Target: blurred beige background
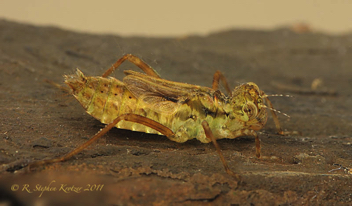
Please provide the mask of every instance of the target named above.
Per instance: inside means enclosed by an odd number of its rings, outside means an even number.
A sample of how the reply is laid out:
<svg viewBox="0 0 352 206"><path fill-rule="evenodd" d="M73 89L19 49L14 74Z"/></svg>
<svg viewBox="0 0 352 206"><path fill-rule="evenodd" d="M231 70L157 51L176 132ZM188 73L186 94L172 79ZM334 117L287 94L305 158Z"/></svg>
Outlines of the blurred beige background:
<svg viewBox="0 0 352 206"><path fill-rule="evenodd" d="M118 1L108 0L93 1L85 0L0 0L0 18L38 25L49 25L58 26L62 28L84 32L107 33L123 35L166 36L176 36L192 34L207 34L211 32L235 28L270 29L280 26L290 25L304 22L309 25L312 29L336 34L352 31L352 1L344 0L297 0L293 1L271 0L264 1L246 0L234 0L214 1L182 0L172 1L158 0L136 1L130 0Z"/></svg>

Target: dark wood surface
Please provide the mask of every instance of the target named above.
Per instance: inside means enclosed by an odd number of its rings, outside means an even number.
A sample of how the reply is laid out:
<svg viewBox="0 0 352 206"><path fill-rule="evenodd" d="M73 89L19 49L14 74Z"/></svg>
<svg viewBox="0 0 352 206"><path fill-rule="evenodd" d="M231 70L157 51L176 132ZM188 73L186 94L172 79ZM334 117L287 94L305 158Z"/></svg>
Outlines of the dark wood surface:
<svg viewBox="0 0 352 206"><path fill-rule="evenodd" d="M346 167L352 167L352 100L351 96L352 80L352 35L332 36L320 33L297 33L285 28L270 31L234 30L214 33L207 36L188 36L177 38L122 37L115 35L98 35L72 32L52 27L39 27L0 20L0 161L1 166L0 181L3 198L12 197L30 205L42 203L49 205L71 203L77 205L108 205L149 204L162 205L227 204L281 205L298 204L330 205L334 203L348 204L351 200L351 175L342 170L328 172L340 164ZM271 97L275 109L288 114L291 118L279 115L282 127L289 131L301 131L302 135L282 136L275 134L275 126L270 116L266 128L259 132L262 144L262 160L255 157L254 137L241 137L234 140L220 140L219 144L232 170L241 176L240 182L226 174L212 144L203 144L195 140L181 144L173 142L163 136L113 129L98 142L66 162L39 168L29 173L8 166L16 161L23 162L61 156L75 148L99 131L104 125L88 115L73 97L46 83L47 79L62 84L63 75L73 73L77 67L88 75L98 76L126 52L140 57L154 68L164 79L207 86L211 86L213 73L218 69L224 73L232 87L247 82L254 82L268 94L290 94L293 98ZM87 188L91 185L104 185L101 191L66 192L59 189L64 185ZM124 69L139 69L129 63L124 63L114 77L122 79ZM42 192L35 190L37 185L45 187L50 184L58 190ZM321 81L321 85L314 90L311 83ZM10 191L14 184L18 185L18 191ZM26 183L32 193L23 189Z"/></svg>

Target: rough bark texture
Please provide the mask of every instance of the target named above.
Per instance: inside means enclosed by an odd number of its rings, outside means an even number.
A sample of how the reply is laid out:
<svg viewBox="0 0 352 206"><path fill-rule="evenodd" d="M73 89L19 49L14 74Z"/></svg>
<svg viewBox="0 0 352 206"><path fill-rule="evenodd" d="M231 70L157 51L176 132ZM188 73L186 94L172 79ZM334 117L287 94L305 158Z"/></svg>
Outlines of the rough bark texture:
<svg viewBox="0 0 352 206"><path fill-rule="evenodd" d="M296 33L288 29L268 31L234 30L215 33L205 36L189 36L181 38L161 38L127 37L78 33L51 27L37 27L0 20L0 142L0 164L3 164L0 175L1 199L11 198L29 205L61 205L67 203L74 205L134 205L138 204L157 205L280 205L301 204L330 205L334 203L351 204L352 176L342 170L330 172L335 162L349 168L352 164L351 106L352 68L352 35L332 36L320 33ZM276 97L271 98L276 109L289 114L291 119L279 114L282 127L289 131L300 131L303 135L291 136L276 135L274 122L269 118L267 125L259 134L262 144L262 160L255 157L254 137L241 137L234 140L220 140L219 144L232 170L241 176L241 182L226 174L212 144L203 144L195 140L180 144L171 141L163 136L113 129L95 144L66 162L39 168L29 173L4 166L17 161L36 160L61 156L78 146L99 131L104 125L85 113L84 109L71 96L44 82L45 78L60 84L63 80L62 75L73 73L78 67L87 75L99 76L120 57L128 52L140 57L158 71L164 79L207 86L211 86L212 77L216 70L222 70L232 87L245 82L254 82L268 94L292 94L294 98ZM112 75L118 78L123 78L122 70L136 67L129 63L124 63L119 71ZM315 90L310 89L312 82L317 82L318 78L324 82ZM39 185L57 191L45 191L41 194ZM69 192L66 188L77 189ZM78 194L78 187L83 187Z"/></svg>

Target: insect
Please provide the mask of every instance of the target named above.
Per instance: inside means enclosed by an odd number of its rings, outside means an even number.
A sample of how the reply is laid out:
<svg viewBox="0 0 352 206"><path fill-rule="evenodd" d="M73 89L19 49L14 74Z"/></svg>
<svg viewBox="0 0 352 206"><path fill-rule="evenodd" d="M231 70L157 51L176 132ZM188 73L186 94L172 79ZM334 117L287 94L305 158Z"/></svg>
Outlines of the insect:
<svg viewBox="0 0 352 206"><path fill-rule="evenodd" d="M260 158L260 140L256 132L264 127L267 121L267 107L271 110L276 127L279 134L285 134L281 128L276 112L266 94L254 83L250 82L236 87L232 92L223 74L218 71L214 74L212 88L177 82L162 79L156 71L136 56L128 54L121 58L101 76L95 77L87 77L79 69L74 75L65 75L65 82L71 89L73 95L90 115L107 125L89 140L66 155L60 158L38 161L28 165L32 167L67 160L84 149L114 127L149 133L164 135L170 140L181 143L195 138L204 143L213 143L227 173L237 177L235 173L230 170L216 140L224 138L233 139L240 136L254 136L256 145L256 156ZM131 70L124 71L125 76L122 81L108 76L126 60L130 61L146 73L135 72ZM220 81L228 93L227 96L218 89Z"/></svg>

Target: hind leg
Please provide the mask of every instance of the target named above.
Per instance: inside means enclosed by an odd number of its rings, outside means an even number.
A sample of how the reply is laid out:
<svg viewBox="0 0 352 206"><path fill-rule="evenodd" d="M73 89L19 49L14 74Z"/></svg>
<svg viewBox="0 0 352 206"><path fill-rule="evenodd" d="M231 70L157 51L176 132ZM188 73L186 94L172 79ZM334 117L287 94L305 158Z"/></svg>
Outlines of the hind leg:
<svg viewBox="0 0 352 206"><path fill-rule="evenodd" d="M217 71L214 73L212 85L212 89L217 90L218 90L218 86L221 79L222 84L225 88L228 94L231 95L231 91L227 81L225 77L220 71Z"/></svg>
<svg viewBox="0 0 352 206"><path fill-rule="evenodd" d="M32 168L49 164L54 163L61 162L65 161L69 159L73 156L80 152L90 145L105 134L114 127L115 127L117 123L123 120L137 123L142 124L158 131L164 135L171 138L174 134L170 129L153 120L150 119L139 115L128 113L130 114L125 114L121 115L114 120L114 121L107 125L96 134L89 140L72 151L62 157L45 160L37 161L32 163L28 165L28 168Z"/></svg>
<svg viewBox="0 0 352 206"><path fill-rule="evenodd" d="M139 67L141 69L148 75L158 78L160 78L160 76L154 69L139 58L131 54L126 54L115 62L102 76L102 77L106 77L108 76L115 70L126 60L127 60Z"/></svg>

